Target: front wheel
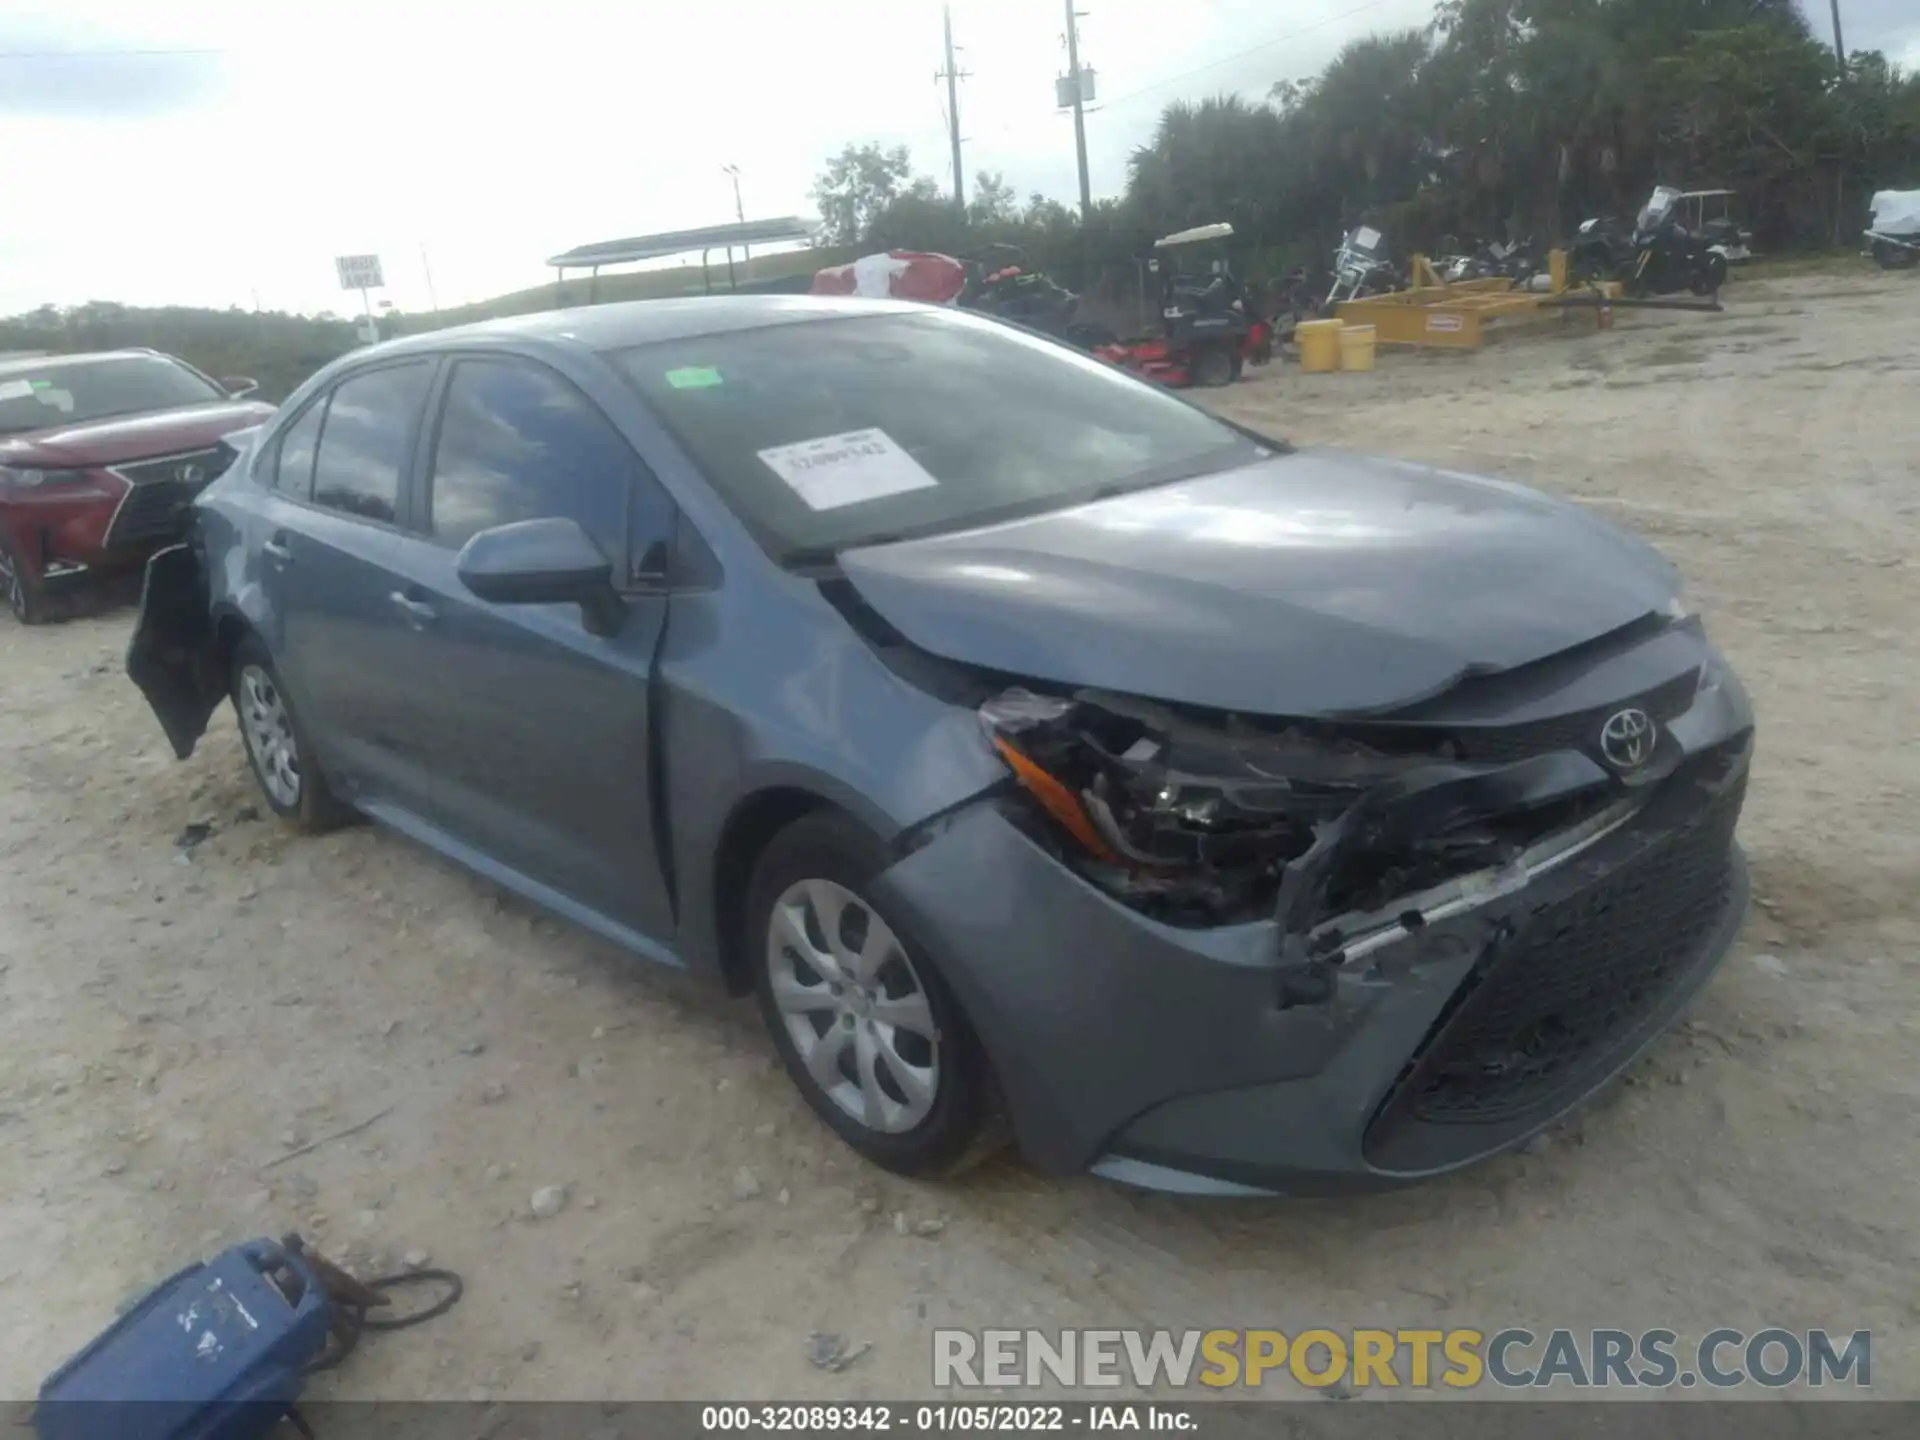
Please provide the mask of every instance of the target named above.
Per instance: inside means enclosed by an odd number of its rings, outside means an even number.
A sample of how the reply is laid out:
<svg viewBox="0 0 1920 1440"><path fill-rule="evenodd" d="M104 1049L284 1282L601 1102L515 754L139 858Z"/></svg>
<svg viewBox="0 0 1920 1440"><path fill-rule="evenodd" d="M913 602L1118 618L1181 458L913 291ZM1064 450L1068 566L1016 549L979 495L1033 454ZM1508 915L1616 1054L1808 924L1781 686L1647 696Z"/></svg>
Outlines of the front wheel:
<svg viewBox="0 0 1920 1440"><path fill-rule="evenodd" d="M888 916L872 897L873 880L887 864L884 851L866 831L842 815L821 814L804 817L774 838L758 862L747 908L745 941L753 947L759 1003L783 1065L815 1113L855 1150L880 1167L905 1175L951 1174L976 1157L988 1111L985 1063L965 1017L937 970L897 916Z"/></svg>
<svg viewBox="0 0 1920 1440"><path fill-rule="evenodd" d="M0 592L4 592L7 608L17 622L23 625L37 625L45 619L44 598L39 587L9 544L0 538Z"/></svg>

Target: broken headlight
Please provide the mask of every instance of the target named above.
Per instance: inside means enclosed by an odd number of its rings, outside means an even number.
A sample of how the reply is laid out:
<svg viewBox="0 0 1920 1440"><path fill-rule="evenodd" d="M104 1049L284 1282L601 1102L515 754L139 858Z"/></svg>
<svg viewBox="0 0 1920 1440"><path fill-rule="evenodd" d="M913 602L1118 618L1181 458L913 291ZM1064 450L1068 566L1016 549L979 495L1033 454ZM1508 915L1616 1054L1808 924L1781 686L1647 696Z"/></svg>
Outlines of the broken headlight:
<svg viewBox="0 0 1920 1440"><path fill-rule="evenodd" d="M1217 924L1269 914L1286 865L1312 847L1317 827L1346 811L1367 788L1426 759L1390 756L1297 727L1277 729L1223 717L1194 718L1152 702L1090 692L1060 698L1013 688L990 699L978 710L988 737L1033 804L1025 809L1030 831L1051 842L1061 858L1116 897L1174 923Z"/></svg>

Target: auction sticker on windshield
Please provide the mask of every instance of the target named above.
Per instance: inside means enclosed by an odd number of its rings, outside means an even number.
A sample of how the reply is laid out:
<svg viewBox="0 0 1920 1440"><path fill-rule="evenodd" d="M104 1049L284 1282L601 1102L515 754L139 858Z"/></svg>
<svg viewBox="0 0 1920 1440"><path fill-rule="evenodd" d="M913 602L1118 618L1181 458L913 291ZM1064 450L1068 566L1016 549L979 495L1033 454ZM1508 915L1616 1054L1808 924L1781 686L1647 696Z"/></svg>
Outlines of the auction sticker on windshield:
<svg viewBox="0 0 1920 1440"><path fill-rule="evenodd" d="M758 457L797 493L812 510L825 511L934 486L939 482L882 430L870 428L757 451Z"/></svg>

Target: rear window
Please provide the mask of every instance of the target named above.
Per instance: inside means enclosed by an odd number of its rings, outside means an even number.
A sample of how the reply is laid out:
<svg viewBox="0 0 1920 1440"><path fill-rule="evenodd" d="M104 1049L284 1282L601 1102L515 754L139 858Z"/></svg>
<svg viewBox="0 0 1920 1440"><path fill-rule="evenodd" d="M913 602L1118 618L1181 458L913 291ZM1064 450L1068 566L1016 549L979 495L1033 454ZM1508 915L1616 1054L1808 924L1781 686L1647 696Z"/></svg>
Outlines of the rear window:
<svg viewBox="0 0 1920 1440"><path fill-rule="evenodd" d="M687 338L628 350L614 356L721 494L779 555L797 561L863 543L972 526L1245 463L1258 447L1197 409L1076 351L993 322L953 312L895 312Z"/></svg>

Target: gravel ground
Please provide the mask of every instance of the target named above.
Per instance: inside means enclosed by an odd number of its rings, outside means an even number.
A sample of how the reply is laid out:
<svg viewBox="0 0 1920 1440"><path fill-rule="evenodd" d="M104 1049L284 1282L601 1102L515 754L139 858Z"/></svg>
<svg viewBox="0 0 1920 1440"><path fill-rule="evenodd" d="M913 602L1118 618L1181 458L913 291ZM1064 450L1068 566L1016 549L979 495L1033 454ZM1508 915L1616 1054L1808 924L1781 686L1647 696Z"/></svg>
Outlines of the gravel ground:
<svg viewBox="0 0 1920 1440"><path fill-rule="evenodd" d="M1539 483L1637 529L1673 556L1755 696L1763 738L1744 826L1759 899L1736 952L1683 1027L1547 1143L1416 1191L1345 1202L1189 1203L1037 1177L1006 1159L950 1188L901 1183L846 1154L790 1091L751 1010L646 971L388 833L369 827L306 841L261 818L230 719L188 764L176 763L120 666L126 611L31 631L0 627L0 1399L26 1396L127 1297L198 1253L297 1227L334 1254L376 1268L418 1249L469 1277L466 1303L438 1324L369 1345L322 1393L409 1398L900 1397L928 1392L931 1326L1599 1326L1872 1328L1878 1393L1920 1396L1914 1224L1920 1106L1920 906L1920 565L1920 284L1865 272L1735 284L1723 316L1624 315L1614 331L1510 339L1476 357L1387 356L1373 375L1311 377L1277 366L1213 400L1304 442L1346 445ZM840 1335L859 1358L837 1373L810 1363L810 1334ZM360 1132L271 1167L277 1156L376 1116ZM533 1195L564 1186L559 1213L536 1219ZM214 827L188 855L175 842L193 821Z"/></svg>

